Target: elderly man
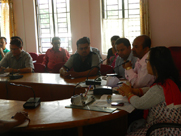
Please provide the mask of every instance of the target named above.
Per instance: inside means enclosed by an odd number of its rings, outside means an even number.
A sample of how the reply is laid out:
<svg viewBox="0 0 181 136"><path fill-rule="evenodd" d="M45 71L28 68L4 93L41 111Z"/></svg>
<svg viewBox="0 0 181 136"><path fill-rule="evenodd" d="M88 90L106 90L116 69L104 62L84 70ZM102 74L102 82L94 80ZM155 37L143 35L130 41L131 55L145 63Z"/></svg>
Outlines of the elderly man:
<svg viewBox="0 0 181 136"><path fill-rule="evenodd" d="M26 73L33 72L31 71L35 68L34 67L31 56L26 52L23 49L22 51L23 43L23 42L21 38L16 36L17 37L13 37L11 38L10 47L10 52L6 54L6 56L1 60L0 65L0 72L5 71L3 72L20 73Z"/></svg>
<svg viewBox="0 0 181 136"><path fill-rule="evenodd" d="M7 43L7 39L4 37L0 37L0 60L2 60L2 59L5 55L5 54L9 52L9 51L6 47Z"/></svg>
<svg viewBox="0 0 181 136"><path fill-rule="evenodd" d="M70 57L70 58L60 70L60 75L64 77L64 78L77 77L81 77L89 75L97 75L99 70L99 66L100 60L97 54L93 52L90 51L90 42L88 38L87 37L83 37L77 41L77 53L76 53ZM75 70L73 71L68 71L73 68Z"/></svg>
<svg viewBox="0 0 181 136"><path fill-rule="evenodd" d="M151 45L151 39L147 36L145 35L141 35L141 36L136 37L133 42L133 47L132 51L134 56L139 58L138 59L137 62L136 61L135 66L133 70L133 64L132 66L131 62L126 63L123 67L125 68L125 75L126 79L128 79L131 84L134 88L139 88L149 86L151 86L155 80L154 76L149 74L148 75L147 67L147 63L145 61L147 58Z"/></svg>

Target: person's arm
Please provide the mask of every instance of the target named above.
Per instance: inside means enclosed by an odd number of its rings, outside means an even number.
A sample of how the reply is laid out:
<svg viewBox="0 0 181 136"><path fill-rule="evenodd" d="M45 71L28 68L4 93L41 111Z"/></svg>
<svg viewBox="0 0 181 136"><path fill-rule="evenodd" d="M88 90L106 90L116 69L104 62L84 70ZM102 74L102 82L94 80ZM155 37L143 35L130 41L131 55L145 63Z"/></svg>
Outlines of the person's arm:
<svg viewBox="0 0 181 136"><path fill-rule="evenodd" d="M18 69L8 68L4 70L4 72L17 73L31 73L32 72L32 68L26 68Z"/></svg>
<svg viewBox="0 0 181 136"><path fill-rule="evenodd" d="M71 77L76 77L74 78L81 77L87 77L87 74L89 76L93 76L97 75L98 71L98 69L100 68L97 67L93 68L93 69L82 72L77 72L73 71L65 72L64 70L64 73L62 72L64 75L64 77L70 78Z"/></svg>
<svg viewBox="0 0 181 136"><path fill-rule="evenodd" d="M64 62L68 62L67 61L70 57L70 55L68 51L64 49Z"/></svg>
<svg viewBox="0 0 181 136"><path fill-rule="evenodd" d="M67 61L63 67L59 70L61 76L65 78L66 78L68 74L67 74L69 70L73 67L73 61L74 55L72 55Z"/></svg>
<svg viewBox="0 0 181 136"><path fill-rule="evenodd" d="M0 47L0 53L2 57L3 59L5 55L3 51L3 48Z"/></svg>
<svg viewBox="0 0 181 136"><path fill-rule="evenodd" d="M140 67L136 65L138 64L135 64L135 68L133 70L131 67L127 67L125 70L125 76L132 85L134 88L138 88L146 86L150 86L154 81L154 76L149 74L148 74L146 65L142 65L141 68L137 68ZM139 72L134 72L137 71Z"/></svg>
<svg viewBox="0 0 181 136"><path fill-rule="evenodd" d="M29 120L28 115L26 112L17 112L11 121L6 121L0 120L0 133L3 133L10 130L15 127L21 124L27 119Z"/></svg>
<svg viewBox="0 0 181 136"><path fill-rule="evenodd" d="M149 88L149 90L143 95L139 97L140 96L135 95L132 91L131 87L130 87L126 85L124 85L124 87L119 90L120 94L122 94L126 96L131 104L136 108L139 109L148 109L152 107L165 100L163 89L160 85L154 85L153 87Z"/></svg>
<svg viewBox="0 0 181 136"><path fill-rule="evenodd" d="M49 58L48 60L48 50L45 54L44 58L43 56L43 60L42 64L46 66L47 66Z"/></svg>

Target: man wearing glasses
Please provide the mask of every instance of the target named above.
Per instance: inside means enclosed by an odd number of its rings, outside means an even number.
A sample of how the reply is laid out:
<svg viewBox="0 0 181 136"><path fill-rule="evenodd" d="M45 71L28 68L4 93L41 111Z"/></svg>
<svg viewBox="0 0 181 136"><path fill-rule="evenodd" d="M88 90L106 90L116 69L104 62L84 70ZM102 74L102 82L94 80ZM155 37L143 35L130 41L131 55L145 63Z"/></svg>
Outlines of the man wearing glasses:
<svg viewBox="0 0 181 136"><path fill-rule="evenodd" d="M99 70L100 59L96 53L90 51L90 42L89 38L85 37L79 39L76 44L77 44L77 53L76 53L70 57L70 58L60 70L60 75L65 78L69 78L74 77L74 78L79 77L83 77L88 75L90 76L97 75ZM69 71L73 68L74 71Z"/></svg>
<svg viewBox="0 0 181 136"><path fill-rule="evenodd" d="M0 72L1 72L5 71L3 72L18 73L28 73L33 72L31 71L35 68L34 67L31 56L26 52L23 49L22 51L23 43L23 42L21 38L16 36L15 37L11 37L10 48L10 52L6 54L6 56L1 60L0 65Z"/></svg>

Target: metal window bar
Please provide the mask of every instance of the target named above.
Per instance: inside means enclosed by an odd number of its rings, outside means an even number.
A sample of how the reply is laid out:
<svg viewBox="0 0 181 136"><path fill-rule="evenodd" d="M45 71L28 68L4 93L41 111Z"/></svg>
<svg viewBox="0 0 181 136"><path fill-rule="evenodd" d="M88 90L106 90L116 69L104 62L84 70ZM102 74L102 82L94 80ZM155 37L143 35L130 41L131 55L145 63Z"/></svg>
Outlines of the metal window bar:
<svg viewBox="0 0 181 136"><path fill-rule="evenodd" d="M47 48L48 50L48 45L51 41L51 38L55 36L57 36L61 33L62 35L63 33L67 32L67 34L70 30L69 29L68 14L70 14L67 9L67 5L68 5L66 0L63 2L59 2L54 0L48 0L47 3L39 3L39 5L38 4L38 0L36 0L36 4L37 22L38 38L39 48L39 52L41 52L41 53L46 51ZM64 4L63 7L64 9L65 7L66 12L59 12L60 8L62 7L57 4L62 4L60 3ZM71 47L69 43L71 37L66 37L58 36L62 39L63 38L67 38L69 39L67 43L69 47L66 48L68 49ZM51 8L50 7L47 9L48 8L43 8L39 9L38 6L46 5L51 6ZM51 14L49 10L48 13L43 13L39 11L44 10L48 10L51 9L51 13L52 12ZM42 37L42 34L45 34L47 33L51 36L46 37ZM63 14L65 13L65 17L60 17L57 15ZM46 22L40 22L47 19L49 18L48 23ZM47 17L41 15L46 15L49 14L49 16ZM51 29L51 25L53 25L53 30ZM40 26L42 25L46 25L44 27ZM66 32L64 32L62 32L61 29L64 31ZM50 5L49 1L50 2L51 1L51 5ZM54 35L51 35L52 33ZM43 33L42 32L43 30Z"/></svg>

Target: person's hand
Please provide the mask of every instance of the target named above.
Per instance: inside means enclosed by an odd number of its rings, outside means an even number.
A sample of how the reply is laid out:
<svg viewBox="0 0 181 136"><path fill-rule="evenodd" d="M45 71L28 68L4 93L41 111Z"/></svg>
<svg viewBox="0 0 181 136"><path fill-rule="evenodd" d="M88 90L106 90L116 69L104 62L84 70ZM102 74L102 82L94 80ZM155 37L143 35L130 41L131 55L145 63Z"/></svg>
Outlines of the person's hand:
<svg viewBox="0 0 181 136"><path fill-rule="evenodd" d="M13 116L13 120L14 119L19 123L17 124L21 124L26 120L30 120L28 116L28 113L26 112L18 112Z"/></svg>
<svg viewBox="0 0 181 136"><path fill-rule="evenodd" d="M126 96L130 93L132 93L132 89L131 85L128 85L124 83L123 84L122 86L118 88L118 91L121 95Z"/></svg>
<svg viewBox="0 0 181 136"><path fill-rule="evenodd" d="M4 72L8 72L13 73L13 68L8 68L4 69Z"/></svg>
<svg viewBox="0 0 181 136"><path fill-rule="evenodd" d="M79 77L79 73L74 71L70 71L66 73L65 76L67 78L68 78L75 77L73 78Z"/></svg>
<svg viewBox="0 0 181 136"><path fill-rule="evenodd" d="M125 70L127 67L132 67L132 65L131 61L128 62L122 65Z"/></svg>

